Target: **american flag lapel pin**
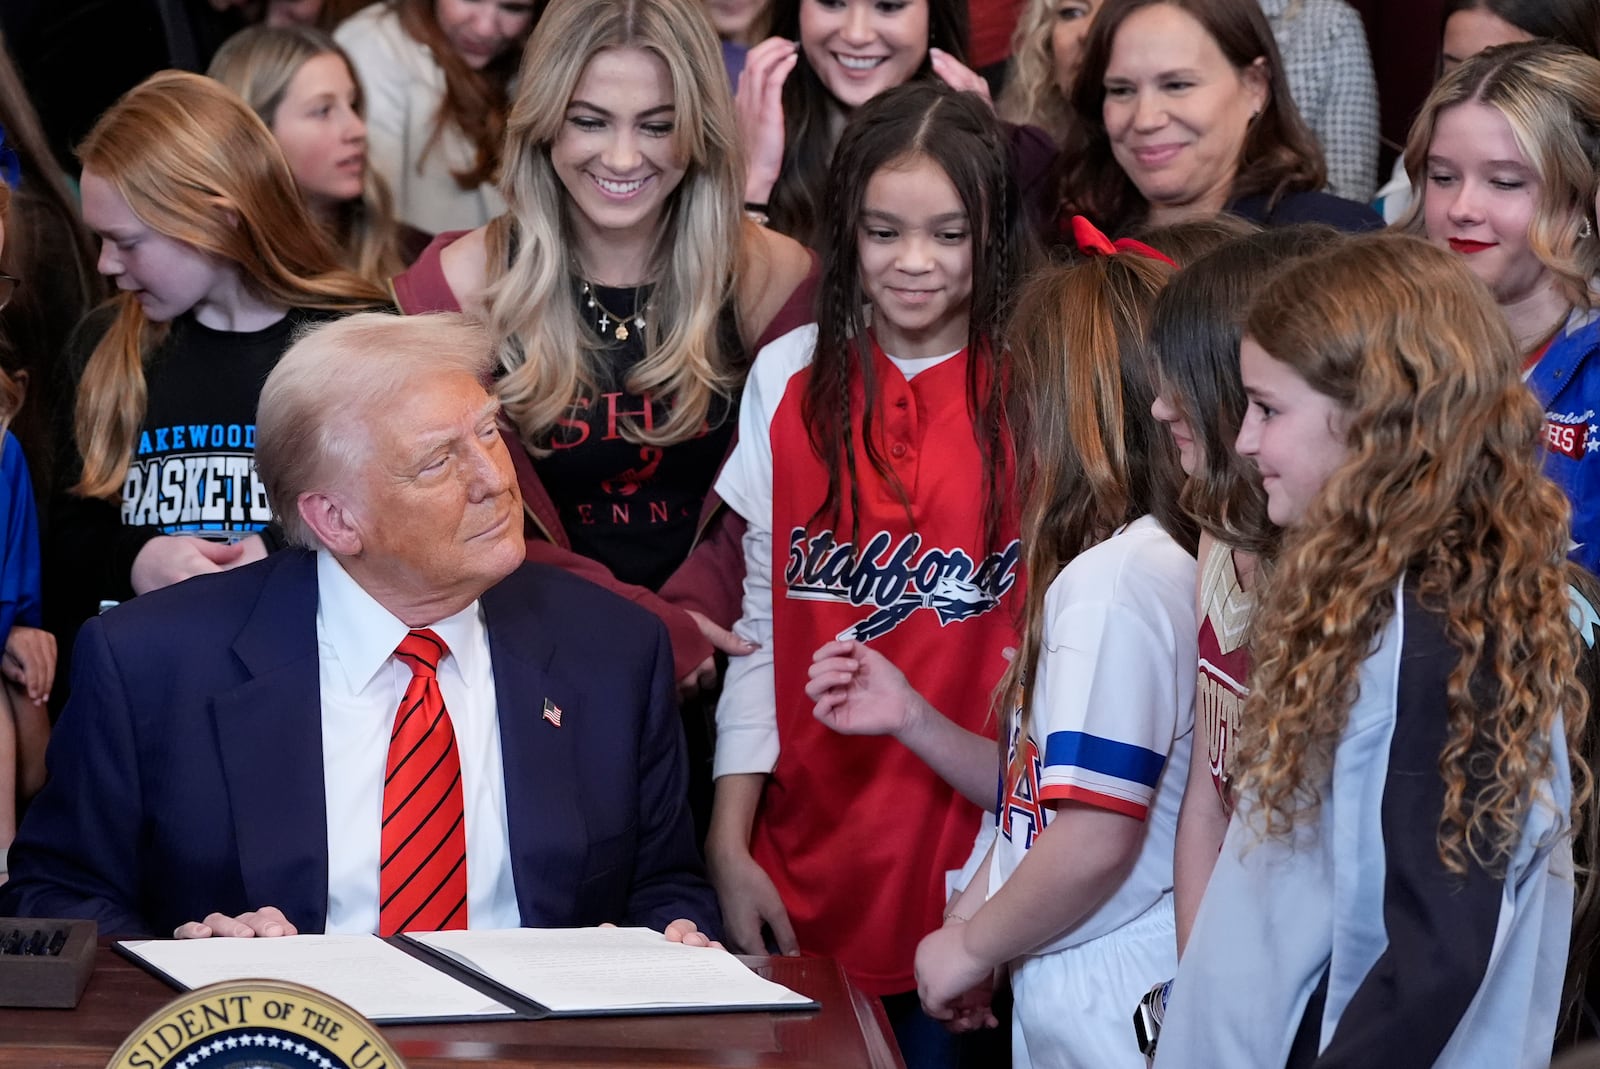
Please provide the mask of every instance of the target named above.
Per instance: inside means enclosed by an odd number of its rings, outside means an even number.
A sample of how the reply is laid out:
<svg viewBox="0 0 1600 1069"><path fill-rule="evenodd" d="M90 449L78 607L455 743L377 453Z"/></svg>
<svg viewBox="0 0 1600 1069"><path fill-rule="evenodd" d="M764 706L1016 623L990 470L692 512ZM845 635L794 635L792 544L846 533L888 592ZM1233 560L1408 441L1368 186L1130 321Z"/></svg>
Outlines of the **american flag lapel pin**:
<svg viewBox="0 0 1600 1069"><path fill-rule="evenodd" d="M562 710L549 698L544 698L542 717L553 726L559 728L561 724Z"/></svg>

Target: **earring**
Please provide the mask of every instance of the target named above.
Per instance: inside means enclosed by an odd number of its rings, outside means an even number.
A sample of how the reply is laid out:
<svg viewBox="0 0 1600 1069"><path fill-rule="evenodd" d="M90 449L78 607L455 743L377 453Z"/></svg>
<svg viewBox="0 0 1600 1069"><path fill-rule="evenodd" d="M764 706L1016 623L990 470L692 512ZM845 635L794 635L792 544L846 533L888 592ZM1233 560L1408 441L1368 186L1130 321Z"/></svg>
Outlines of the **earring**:
<svg viewBox="0 0 1600 1069"><path fill-rule="evenodd" d="M1578 236L1581 239L1587 239L1591 237L1593 233L1593 229L1590 219L1586 216L1583 220Z"/></svg>

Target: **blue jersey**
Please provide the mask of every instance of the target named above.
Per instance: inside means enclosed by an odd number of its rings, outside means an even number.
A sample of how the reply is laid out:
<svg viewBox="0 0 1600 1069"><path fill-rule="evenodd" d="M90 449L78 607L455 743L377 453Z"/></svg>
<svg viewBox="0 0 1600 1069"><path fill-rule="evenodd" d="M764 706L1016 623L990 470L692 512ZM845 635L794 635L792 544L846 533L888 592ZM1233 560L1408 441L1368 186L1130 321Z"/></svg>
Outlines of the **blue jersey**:
<svg viewBox="0 0 1600 1069"><path fill-rule="evenodd" d="M1600 573L1600 311L1576 314L1527 376L1527 384L1545 408L1545 473L1563 489L1572 504L1572 558L1591 572Z"/></svg>

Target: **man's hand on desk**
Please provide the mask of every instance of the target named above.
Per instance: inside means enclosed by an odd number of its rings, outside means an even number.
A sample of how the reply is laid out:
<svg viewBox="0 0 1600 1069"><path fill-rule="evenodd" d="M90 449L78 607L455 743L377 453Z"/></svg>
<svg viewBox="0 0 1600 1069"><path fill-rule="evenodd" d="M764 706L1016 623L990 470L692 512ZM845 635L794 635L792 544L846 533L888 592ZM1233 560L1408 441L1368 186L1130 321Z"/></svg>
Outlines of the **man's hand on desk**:
<svg viewBox="0 0 1600 1069"><path fill-rule="evenodd" d="M723 943L710 939L705 933L700 931L694 921L687 919L679 919L670 923L665 930L665 937L670 942L680 942L689 946L723 948Z"/></svg>
<svg viewBox="0 0 1600 1069"><path fill-rule="evenodd" d="M234 918L218 913L209 914L203 921L185 923L174 930L173 937L177 939L196 939L218 937L273 937L297 935L298 931L277 907L265 906Z"/></svg>
<svg viewBox="0 0 1600 1069"><path fill-rule="evenodd" d="M680 942L688 946L701 947L712 947L723 949L723 943L711 939L698 929L694 921L687 919L679 919L670 923L665 930L664 934L668 942ZM605 921L598 927L613 928L617 925Z"/></svg>
<svg viewBox="0 0 1600 1069"><path fill-rule="evenodd" d="M200 922L187 922L174 930L173 937L178 939L273 937L297 935L298 931L277 907L267 906L234 918L218 913L213 913ZM700 931L693 920L679 918L668 925L664 933L668 942L679 942L689 946L722 948L722 944ZM601 927L615 927L608 923Z"/></svg>

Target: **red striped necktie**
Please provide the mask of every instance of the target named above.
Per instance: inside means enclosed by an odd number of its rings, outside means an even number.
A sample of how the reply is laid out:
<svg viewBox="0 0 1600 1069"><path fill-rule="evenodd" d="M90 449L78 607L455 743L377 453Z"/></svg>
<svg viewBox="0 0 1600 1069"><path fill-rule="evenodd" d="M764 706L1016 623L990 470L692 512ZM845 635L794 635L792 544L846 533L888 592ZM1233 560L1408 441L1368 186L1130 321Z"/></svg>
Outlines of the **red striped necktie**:
<svg viewBox="0 0 1600 1069"><path fill-rule="evenodd" d="M461 765L454 732L437 679L437 665L449 649L433 631L411 630L394 654L413 671L394 723L386 767L381 838L379 934L385 936L406 931L430 931L467 928L467 869Z"/></svg>

